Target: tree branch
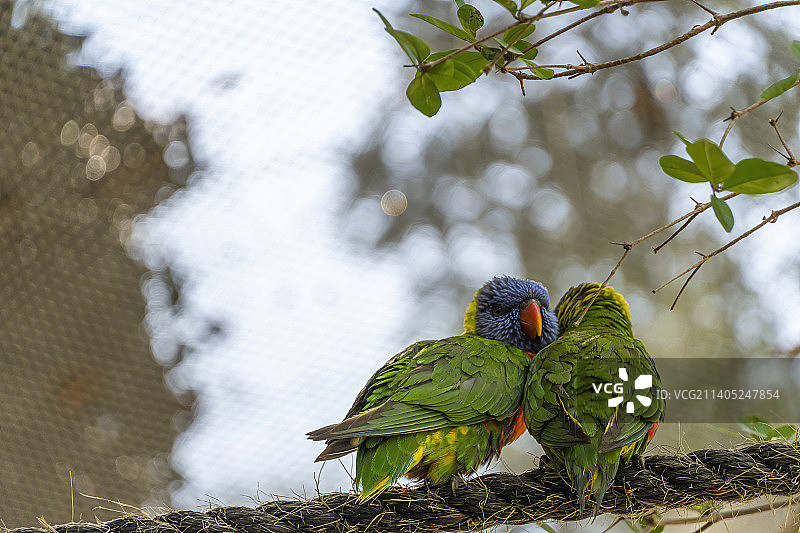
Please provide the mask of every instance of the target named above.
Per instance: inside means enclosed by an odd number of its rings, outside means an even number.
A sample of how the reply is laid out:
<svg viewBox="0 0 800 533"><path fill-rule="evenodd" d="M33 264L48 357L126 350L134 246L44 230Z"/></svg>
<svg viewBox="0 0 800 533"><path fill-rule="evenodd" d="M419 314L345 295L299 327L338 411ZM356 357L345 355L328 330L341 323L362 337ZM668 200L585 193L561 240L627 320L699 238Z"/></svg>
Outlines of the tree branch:
<svg viewBox="0 0 800 533"><path fill-rule="evenodd" d="M787 159L787 165L791 168L795 166L800 165L800 161L798 161L791 150L791 149L785 141L777 125L778 121L782 115L782 111L775 119L770 119L769 123L775 131L783 147L786 151L788 155L781 154ZM800 82L800 80L797 81L794 86L798 85Z"/></svg>
<svg viewBox="0 0 800 533"><path fill-rule="evenodd" d="M745 114L759 107L769 101L771 99L762 99L757 102L739 111L731 107L731 115L725 120L731 120L721 138L719 145L721 147L732 129L738 120ZM788 90L799 85L800 85L800 79L798 79Z"/></svg>
<svg viewBox="0 0 800 533"><path fill-rule="evenodd" d="M769 216L763 217L761 222L721 247L707 255L704 253L702 259L651 292L655 294L673 282L692 271L691 276L687 279L681 290L681 293L696 271L711 258L723 252L764 226L769 223L773 223L782 215L800 206L800 202L797 202L777 211L773 210ZM680 291L671 308L673 309L680 295Z"/></svg>
<svg viewBox="0 0 800 533"><path fill-rule="evenodd" d="M427 72L444 62L454 57L459 54L502 34L516 27L533 23L539 20L567 13L578 10L588 9L589 8L578 7L574 9L567 9L550 13L545 13L546 9L555 4L555 1L546 6L534 15L527 16L523 15L515 22L505 27L464 46L432 62L422 64L419 67L422 72ZM640 3L659 1L664 0L618 0L612 1L604 0L594 7L605 6L600 11L611 8L608 12L612 12L623 7L628 7ZM591 18L598 15L592 15ZM416 65L407 65L412 66L416 67Z"/></svg>
<svg viewBox="0 0 800 533"><path fill-rule="evenodd" d="M658 247L654 249L654 253L673 238L682 230L698 215L706 210L711 206L711 202L703 203L695 202L695 208L691 211L679 217L671 222L644 235L633 241L621 243L611 243L621 246L625 249L618 262L601 285L601 290L605 287L624 261L631 250L633 248L642 242L662 232L687 219L689 220L663 243ZM579 317L573 325L577 327L598 296L600 291L597 292L584 309ZM721 198L723 202L738 195L740 193L731 193Z"/></svg>
<svg viewBox="0 0 800 533"><path fill-rule="evenodd" d="M623 243L614 243L625 247L625 251L616 265L601 286L605 287L627 256L630 249L647 239L685 220L687 221L661 244L652 249L655 254L680 233L701 213L711 206L710 202L706 203L700 203L695 201L696 205L694 210L647 234L634 241ZM694 265L656 289L652 291L654 294L676 280L691 272L679 291L669 310L673 310L688 284L704 263L709 259L745 238L768 222L774 222L780 215L797 207L797 203L778 211L774 211L758 225L709 255L703 255L703 259ZM733 108L730 116L726 120L731 120L721 139L719 144L721 148L729 133L741 117L759 107L769 100L763 99L739 111ZM770 125L774 128L783 146L787 151L787 157L789 167L799 164L783 138L777 126L778 117L769 121ZM584 310L574 325L577 326L596 299L597 293ZM740 194L738 193L730 193L719 199L726 201ZM800 85L800 79L798 79L788 90ZM721 16L712 12L716 20ZM766 6L756 6L762 9Z"/></svg>
<svg viewBox="0 0 800 533"><path fill-rule="evenodd" d="M424 63L419 67L422 72L426 72L431 70L445 61L454 57L459 54L487 41L492 38L496 37L503 34L512 29L522 25L530 24L546 16L544 8L536 15L528 16L524 16L510 25L491 34L481 38L458 49L430 63ZM648 0L629 0L632 1L650 1Z"/></svg>
<svg viewBox="0 0 800 533"><path fill-rule="evenodd" d="M569 69L555 74L552 78L565 77L571 77L594 72L604 69L618 66L652 56L675 46L709 29L714 28L712 33L726 22L765 11L779 8L800 5L800 0L781 0L776 2L760 5L721 15L716 15L708 22L702 25L696 26L687 32L666 43L634 55L606 62L573 66ZM535 75L509 71L511 74L520 79L539 80L540 78Z"/></svg>

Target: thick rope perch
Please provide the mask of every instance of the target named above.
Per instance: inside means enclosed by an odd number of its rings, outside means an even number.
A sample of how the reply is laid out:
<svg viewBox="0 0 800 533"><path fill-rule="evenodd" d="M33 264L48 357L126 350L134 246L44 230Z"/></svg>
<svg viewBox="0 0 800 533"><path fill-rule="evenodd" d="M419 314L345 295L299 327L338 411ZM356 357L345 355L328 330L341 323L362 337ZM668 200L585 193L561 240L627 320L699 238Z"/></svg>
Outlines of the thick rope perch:
<svg viewBox="0 0 800 533"><path fill-rule="evenodd" d="M546 520L575 520L589 516L591 506L580 516L575 495L567 481L551 469L541 467L520 475L493 473L478 477L459 487L454 496L449 485L411 489L392 487L370 504L358 504L353 494L336 493L324 494L312 500L275 500L255 508L221 507L204 512L176 511L153 518L124 517L101 524L77 523L56 526L49 530L34 528L13 529L11 533L286 533L360 532L383 533L407 532L475 531L503 524L514 525ZM700 450L685 455L644 457L644 468L634 462L622 466L604 501L603 512L624 516L640 515L655 508L663 510L684 507L714 500L718 502L743 502L765 495L789 495L800 493L800 447L785 443L762 443L735 450Z"/></svg>

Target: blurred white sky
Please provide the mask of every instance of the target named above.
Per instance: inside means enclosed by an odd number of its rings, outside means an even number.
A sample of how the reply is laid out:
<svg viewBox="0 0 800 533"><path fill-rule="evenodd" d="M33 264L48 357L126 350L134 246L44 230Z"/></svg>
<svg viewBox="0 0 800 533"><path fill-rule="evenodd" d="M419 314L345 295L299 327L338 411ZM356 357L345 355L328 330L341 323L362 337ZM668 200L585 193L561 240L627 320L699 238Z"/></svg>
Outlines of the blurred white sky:
<svg viewBox="0 0 800 533"><path fill-rule="evenodd" d="M402 323L416 307L409 297L414 265L394 263L392 255L356 255L337 231L335 216L344 189L342 148L361 139L358 134L382 115L378 106L404 99L405 72L398 67L403 59L370 7L377 6L392 20L399 20L392 1L357 2L334 0L319 4L288 1L191 2L100 0L50 0L65 31L91 34L78 61L109 73L123 67L127 94L141 117L166 122L183 113L188 117L192 147L204 170L150 218L138 224L133 238L146 251L145 262L158 266L165 255L188 279L183 295L196 308L223 322L226 334L218 341L202 347L169 375L172 385L199 391L196 423L177 443L172 459L186 483L175 495L175 506L194 509L210 499L226 504L247 502L247 498L314 490L315 457L322 447L305 439L305 431L339 420L366 379L384 360L416 339L458 333L444 329L455 317L434 317L427 329L408 338ZM474 256L476 280L503 273L520 274L517 258L490 244ZM422 135L444 125L448 113L462 113L445 99L445 112L429 120L409 108L405 118ZM326 465L319 486L322 491L349 487L349 479L338 463ZM471 88L463 98L483 98L485 113L494 108L490 91ZM781 256L772 253L753 267L753 274L763 276ZM800 321L795 322L785 342L798 339ZM370 209L380 214L377 197ZM682 188L683 198L695 189ZM399 27L410 27L405 17Z"/></svg>
<svg viewBox="0 0 800 533"><path fill-rule="evenodd" d="M374 13L364 4L337 0L315 8L293 2L134 2L85 1L53 3L65 31L90 34L78 61L109 73L122 66L130 100L145 119L168 121L181 112L188 117L192 147L204 171L135 230L135 239L144 247L148 264L158 265L165 255L190 281L183 295L195 309L224 323L224 340L204 346L169 376L173 385L199 391L196 424L176 445L173 461L187 482L176 495L175 505L192 508L217 497L229 503L262 494L312 490L318 466L312 462L321 445L305 440L306 431L339 420L368 376L389 356L402 347L396 336L408 311L409 280L383 256L354 256L340 239L334 218L344 184L340 151L380 114L378 107L392 87L402 97L393 47ZM349 488L349 479L338 463L327 466L320 489Z"/></svg>

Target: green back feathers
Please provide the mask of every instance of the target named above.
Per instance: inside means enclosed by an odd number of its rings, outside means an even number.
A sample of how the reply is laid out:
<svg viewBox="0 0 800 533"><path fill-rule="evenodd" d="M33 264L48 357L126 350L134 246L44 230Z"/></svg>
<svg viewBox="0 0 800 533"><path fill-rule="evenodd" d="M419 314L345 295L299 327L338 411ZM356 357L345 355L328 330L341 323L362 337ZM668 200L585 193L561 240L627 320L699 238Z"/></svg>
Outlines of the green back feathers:
<svg viewBox="0 0 800 533"><path fill-rule="evenodd" d="M604 496L611 484L621 461L644 451L664 412L664 401L656 393L661 384L655 365L642 343L633 337L628 303L611 287L603 287L598 283L584 283L568 290L556 307L561 336L541 351L531 362L526 383L524 415L528 430L542 446L553 464L564 469L576 486L581 513L584 506L584 496L587 491L593 493L595 502L594 515L600 511ZM642 397L635 394L645 394L650 403L637 400L611 405L609 395L596 390L597 384L618 382L620 368L624 368L632 378L648 374L653 377L649 393L635 391L635 379L625 379L621 396L628 399ZM586 310L578 326L573 325Z"/></svg>
<svg viewBox="0 0 800 533"><path fill-rule="evenodd" d="M312 440L326 440L328 446L316 460L336 458L356 450L356 480L362 491L361 502L374 497L403 475L439 483L455 475L474 472L478 467L499 454L501 448L516 438L525 429L516 425L523 396L530 355L510 344L468 334L435 341L420 341L392 358L372 376L343 421L308 433Z"/></svg>
<svg viewBox="0 0 800 533"><path fill-rule="evenodd" d="M628 304L623 297L610 286L605 286L601 291L581 321L578 328L595 330L602 329L607 331L610 329L617 333L632 337L632 328L631 317ZM602 284L594 283L584 283L571 288L567 291L556 306L556 312L559 324L559 330L562 334L569 330L576 329L574 324L598 292Z"/></svg>

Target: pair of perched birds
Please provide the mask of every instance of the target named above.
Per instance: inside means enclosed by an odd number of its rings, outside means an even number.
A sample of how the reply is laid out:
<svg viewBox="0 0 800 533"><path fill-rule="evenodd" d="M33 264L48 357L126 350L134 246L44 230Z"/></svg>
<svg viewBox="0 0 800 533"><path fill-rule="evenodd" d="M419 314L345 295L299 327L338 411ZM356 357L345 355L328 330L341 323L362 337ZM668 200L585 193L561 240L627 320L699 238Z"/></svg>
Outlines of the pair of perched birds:
<svg viewBox="0 0 800 533"><path fill-rule="evenodd" d="M360 501L371 500L402 476L436 484L450 480L454 488L462 475L472 473L499 455L502 448L528 430L542 446L553 466L564 470L575 486L582 514L587 491L594 494L595 516L622 460L643 452L663 417L664 402L656 392L661 387L655 365L642 343L633 337L628 304L613 288L586 282L567 291L554 310L550 310L548 292L541 283L503 276L492 279L478 289L466 312L464 334L440 340L419 341L392 358L369 379L343 421L308 433L311 440L326 440L327 446L316 461L332 460L357 450L355 479L361 491ZM577 326L578 319L594 297L594 301ZM635 380L628 377L649 376Z"/></svg>

